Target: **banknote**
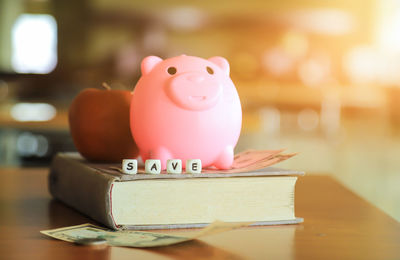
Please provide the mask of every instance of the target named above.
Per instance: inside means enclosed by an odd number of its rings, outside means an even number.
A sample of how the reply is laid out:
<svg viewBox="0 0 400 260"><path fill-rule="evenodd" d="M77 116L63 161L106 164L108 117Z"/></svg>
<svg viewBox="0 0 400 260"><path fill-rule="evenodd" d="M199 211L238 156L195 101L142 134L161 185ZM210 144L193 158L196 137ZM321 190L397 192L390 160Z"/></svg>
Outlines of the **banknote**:
<svg viewBox="0 0 400 260"><path fill-rule="evenodd" d="M261 161L267 160L276 155L281 153L284 150L246 150L234 156L234 161L232 167L232 168L237 169L242 169L248 167L257 163Z"/></svg>
<svg viewBox="0 0 400 260"><path fill-rule="evenodd" d="M258 159L256 162L252 161L252 163L247 163L251 161L250 160L250 158L247 162L248 154L245 155L246 158L239 159L244 161L242 162L246 162L246 165L240 165L236 165L236 168L232 167L234 168L223 170L219 170L207 168L202 169L202 173L237 173L250 172L259 170L264 169L275 164L288 159L296 155L297 154L283 154L273 153L275 154L270 154L267 156L263 158L258 157Z"/></svg>
<svg viewBox="0 0 400 260"><path fill-rule="evenodd" d="M94 224L85 224L49 230L39 231L43 234L51 237L57 239L69 242L76 242L85 239L102 239L106 240L108 245L112 246L131 247L143 248L150 247L158 247L176 244L188 241L209 235L228 231L248 225L252 223L228 223L219 221L215 221L205 228L200 230L189 236L177 236L172 234L137 231L115 231L93 225Z"/></svg>

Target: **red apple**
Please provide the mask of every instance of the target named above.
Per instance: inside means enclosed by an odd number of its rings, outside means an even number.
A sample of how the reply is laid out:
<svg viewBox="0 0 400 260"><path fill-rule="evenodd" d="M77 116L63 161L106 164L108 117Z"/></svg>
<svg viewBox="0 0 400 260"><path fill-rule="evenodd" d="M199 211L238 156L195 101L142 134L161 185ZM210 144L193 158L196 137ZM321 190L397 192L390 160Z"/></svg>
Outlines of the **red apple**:
<svg viewBox="0 0 400 260"><path fill-rule="evenodd" d="M99 89L89 88L81 91L73 101L69 109L69 123L71 135L77 150L87 159L92 161L113 162L119 162L123 159L134 158L138 157L138 149L131 134L130 127L130 112L131 92L122 90L113 90L104 83L105 89Z"/></svg>

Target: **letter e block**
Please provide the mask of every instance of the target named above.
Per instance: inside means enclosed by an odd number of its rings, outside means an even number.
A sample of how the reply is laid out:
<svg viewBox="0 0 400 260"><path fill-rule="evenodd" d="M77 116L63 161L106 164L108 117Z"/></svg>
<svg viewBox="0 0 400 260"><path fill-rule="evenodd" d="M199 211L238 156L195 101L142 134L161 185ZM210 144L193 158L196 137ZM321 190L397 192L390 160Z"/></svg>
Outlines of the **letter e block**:
<svg viewBox="0 0 400 260"><path fill-rule="evenodd" d="M202 169L202 164L200 159L190 159L186 161L186 172L192 174L200 174Z"/></svg>
<svg viewBox="0 0 400 260"><path fill-rule="evenodd" d="M161 172L161 162L160 160L152 159L148 159L150 160L146 160L145 165L145 172L151 174L160 174Z"/></svg>
<svg viewBox="0 0 400 260"><path fill-rule="evenodd" d="M122 164L122 169L123 173L128 174L137 174L137 160L135 159L123 159Z"/></svg>
<svg viewBox="0 0 400 260"><path fill-rule="evenodd" d="M167 160L167 173L174 174L181 174L182 172L182 161L179 159L171 159Z"/></svg>

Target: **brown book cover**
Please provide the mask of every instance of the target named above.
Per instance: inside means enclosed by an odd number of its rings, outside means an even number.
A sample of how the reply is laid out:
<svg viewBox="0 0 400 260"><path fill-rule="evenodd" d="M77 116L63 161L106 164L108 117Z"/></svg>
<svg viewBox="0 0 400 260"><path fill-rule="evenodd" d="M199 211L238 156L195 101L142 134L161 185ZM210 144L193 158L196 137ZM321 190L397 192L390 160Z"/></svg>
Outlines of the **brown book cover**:
<svg viewBox="0 0 400 260"><path fill-rule="evenodd" d="M157 229L202 227L216 219L229 222L252 222L256 225L292 224L304 221L294 216L294 188L297 177L303 175L303 172L269 167L248 172L224 173L220 172L195 174L161 174L157 175L145 174L126 175L117 170L121 165L93 163L88 162L77 153L59 153L54 158L50 169L49 180L49 190L52 195L63 202L95 220L113 229Z"/></svg>

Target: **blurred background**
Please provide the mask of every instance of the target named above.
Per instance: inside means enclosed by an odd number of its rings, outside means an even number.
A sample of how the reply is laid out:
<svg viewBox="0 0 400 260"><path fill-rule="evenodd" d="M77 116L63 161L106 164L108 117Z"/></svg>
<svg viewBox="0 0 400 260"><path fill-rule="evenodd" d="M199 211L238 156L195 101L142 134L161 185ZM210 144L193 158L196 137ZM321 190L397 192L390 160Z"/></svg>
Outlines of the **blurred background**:
<svg viewBox="0 0 400 260"><path fill-rule="evenodd" d="M75 150L68 130L67 115L68 106L79 91L89 87L101 87L102 82L106 82L114 88L132 90L140 75L140 60L147 55L157 55L163 58L184 54L207 58L216 55L226 57L231 64L231 76L239 92L243 109L243 129L236 150L252 149L275 149L286 148L288 152L299 152L297 156L278 166L302 170L310 174L331 174L347 186L395 218L400 220L400 110L400 0L279 0L218 1L100 0L0 0L0 167L21 166L48 166L55 152Z"/></svg>

